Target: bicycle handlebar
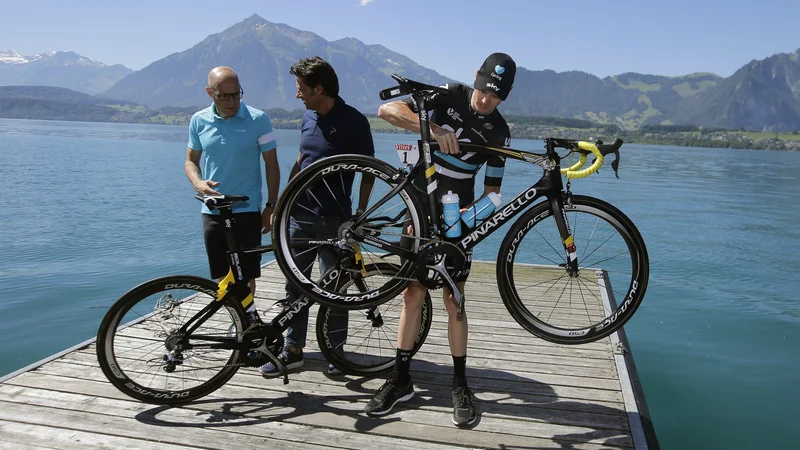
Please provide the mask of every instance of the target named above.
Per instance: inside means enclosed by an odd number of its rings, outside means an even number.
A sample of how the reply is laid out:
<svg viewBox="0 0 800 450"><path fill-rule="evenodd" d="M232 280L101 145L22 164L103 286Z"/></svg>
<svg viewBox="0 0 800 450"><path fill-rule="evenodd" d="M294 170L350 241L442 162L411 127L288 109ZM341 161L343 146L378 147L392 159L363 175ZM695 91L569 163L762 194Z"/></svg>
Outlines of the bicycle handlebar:
<svg viewBox="0 0 800 450"><path fill-rule="evenodd" d="M405 78L396 74L390 76L400 84L394 87L381 90L379 94L381 100L387 100L409 94L422 93L420 92L431 93L444 94L446 95L452 92L442 87L429 85Z"/></svg>
<svg viewBox="0 0 800 450"><path fill-rule="evenodd" d="M596 144L584 141L573 141L574 146L570 147L581 155L579 161L569 168L562 168L561 173L565 175L570 179L584 178L598 171L604 161L604 156L611 153L615 154L617 159L611 163L616 175L619 161L619 149L624 142L618 138L611 144L603 144L601 140ZM581 170L577 170L584 165L589 153L594 154L596 158L590 167Z"/></svg>

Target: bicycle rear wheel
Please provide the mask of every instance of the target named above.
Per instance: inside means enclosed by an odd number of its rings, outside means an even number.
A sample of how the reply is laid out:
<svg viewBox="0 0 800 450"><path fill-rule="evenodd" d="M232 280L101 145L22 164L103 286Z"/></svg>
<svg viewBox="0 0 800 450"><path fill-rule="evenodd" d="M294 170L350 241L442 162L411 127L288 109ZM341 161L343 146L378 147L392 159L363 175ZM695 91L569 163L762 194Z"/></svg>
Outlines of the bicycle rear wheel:
<svg viewBox="0 0 800 450"><path fill-rule="evenodd" d="M200 398L219 388L237 372L240 353L239 349L218 349L200 348L180 350L185 338L178 330L200 310L216 300L217 284L207 279L191 276L169 276L148 281L127 292L109 309L99 328L96 349L99 365L110 382L126 395L147 403L168 405L184 403ZM225 304L195 330L188 338L188 342L193 343L192 336L230 337L231 343L241 342L245 314L241 306L233 301Z"/></svg>
<svg viewBox="0 0 800 450"><path fill-rule="evenodd" d="M497 274L501 297L513 318L526 330L546 340L563 344L579 344L593 342L609 335L621 327L631 318L643 299L649 278L649 261L644 241L633 223L618 209L606 202L595 198L575 195L571 205L565 205L565 212L574 239L580 272L572 277L566 271L567 256L548 202L541 203L522 215L510 229L501 246L498 257Z"/></svg>
<svg viewBox="0 0 800 450"><path fill-rule="evenodd" d="M389 165L375 158L349 154L325 158L300 171L288 184L276 207L273 222L274 253L277 263L289 282L314 301L326 306L347 309L362 309L380 304L394 297L404 289L413 278L416 261L403 258L386 247L385 243L401 247L414 253L418 252L428 231L427 216L411 184L396 192L391 192L400 182L397 171ZM341 293L336 283L329 282L337 278L345 280L362 269L356 257L359 251L364 264L388 263L394 266L393 276L385 278L383 283L372 285L370 291ZM330 239L304 238L297 231L304 226L320 226L319 208L324 204L336 204L333 211L325 210L326 220L340 225L330 230ZM353 227L356 218L352 211L356 207L365 179L374 178L368 208L376 207L357 228ZM336 255L337 262L325 277L317 273L312 273L313 258L305 258L307 252L330 251ZM345 198L349 204L344 205L334 200ZM407 225L411 225L411 234L407 233Z"/></svg>
<svg viewBox="0 0 800 450"><path fill-rule="evenodd" d="M345 310L320 306L317 317L316 328L317 339L322 353L333 366L347 374L366 376L382 373L392 369L395 361L398 329L400 316L403 306L403 297L399 295L382 304L365 310ZM420 326L411 352L412 356L421 348L431 327L433 307L429 292L426 293L422 306ZM366 265L367 274L363 281L367 289L376 284L383 283L385 278L391 277L396 269L394 265L383 263ZM356 292L365 288L352 280L341 287L346 292Z"/></svg>

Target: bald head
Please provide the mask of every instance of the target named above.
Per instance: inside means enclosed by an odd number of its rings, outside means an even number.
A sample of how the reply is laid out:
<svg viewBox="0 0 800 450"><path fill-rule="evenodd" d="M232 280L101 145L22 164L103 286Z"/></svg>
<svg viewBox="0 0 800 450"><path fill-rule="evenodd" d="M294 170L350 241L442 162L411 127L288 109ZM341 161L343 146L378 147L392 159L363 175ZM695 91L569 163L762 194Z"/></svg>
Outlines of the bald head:
<svg viewBox="0 0 800 450"><path fill-rule="evenodd" d="M211 89L216 90L218 89L219 85L228 82L234 82L238 87L239 83L238 76L234 70L226 66L219 66L214 68L209 72L208 79L208 85Z"/></svg>
<svg viewBox="0 0 800 450"><path fill-rule="evenodd" d="M214 102L217 114L224 118L232 117L237 114L240 105L241 93L241 86L239 82L238 76L234 70L226 66L219 66L214 68L209 72L208 79L208 85L206 89L207 94Z"/></svg>

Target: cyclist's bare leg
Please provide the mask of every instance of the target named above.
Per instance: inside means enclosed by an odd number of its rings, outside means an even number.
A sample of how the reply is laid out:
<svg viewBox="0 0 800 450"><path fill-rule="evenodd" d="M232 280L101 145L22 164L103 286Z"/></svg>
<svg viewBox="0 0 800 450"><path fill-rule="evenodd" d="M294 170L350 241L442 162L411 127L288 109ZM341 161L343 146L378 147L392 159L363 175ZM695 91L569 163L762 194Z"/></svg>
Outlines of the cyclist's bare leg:
<svg viewBox="0 0 800 450"><path fill-rule="evenodd" d="M427 289L419 283L415 281L410 284L403 292L403 307L400 318L398 333L397 348L404 350L410 350L412 349L420 327L422 305Z"/></svg>
<svg viewBox="0 0 800 450"><path fill-rule="evenodd" d="M444 286L443 290L445 306L448 314L448 338L452 356L461 357L466 355L468 337L468 325L466 312L465 308L460 315L457 311L458 309L453 296L448 288ZM458 282L457 286L463 294L465 284L464 282Z"/></svg>

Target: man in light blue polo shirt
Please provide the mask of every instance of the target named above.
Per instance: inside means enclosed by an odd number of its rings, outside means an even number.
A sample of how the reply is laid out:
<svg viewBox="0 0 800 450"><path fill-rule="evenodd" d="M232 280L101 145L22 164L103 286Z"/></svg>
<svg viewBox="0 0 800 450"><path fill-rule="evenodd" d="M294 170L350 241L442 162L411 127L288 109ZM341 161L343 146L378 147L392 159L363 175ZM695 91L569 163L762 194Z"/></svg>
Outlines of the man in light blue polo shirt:
<svg viewBox="0 0 800 450"><path fill-rule="evenodd" d="M189 124L189 139L185 169L188 179L200 194L214 194L244 195L250 198L247 202L237 202L232 207L239 244L246 248L261 245L261 235L271 232L271 216L278 196L280 176L276 150L277 146L270 120L266 113L241 102L243 92L236 72L229 67L221 66L210 70L206 92L213 101L211 106L194 114ZM228 273L229 267L226 255L227 247L223 225L218 210L211 211L203 204L202 211L204 237L212 278L219 280ZM255 278L260 276L260 255L245 255L241 261L243 276L249 280L251 292L255 292ZM262 197L262 179L259 162L262 158L266 169L268 192L268 201L264 203ZM247 311L257 317L254 302L246 306Z"/></svg>

